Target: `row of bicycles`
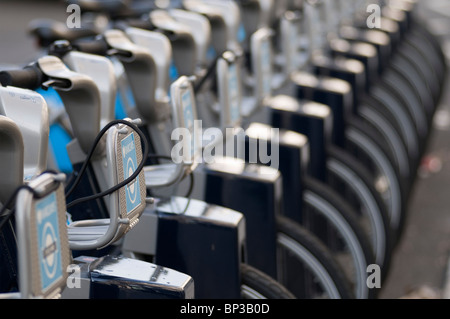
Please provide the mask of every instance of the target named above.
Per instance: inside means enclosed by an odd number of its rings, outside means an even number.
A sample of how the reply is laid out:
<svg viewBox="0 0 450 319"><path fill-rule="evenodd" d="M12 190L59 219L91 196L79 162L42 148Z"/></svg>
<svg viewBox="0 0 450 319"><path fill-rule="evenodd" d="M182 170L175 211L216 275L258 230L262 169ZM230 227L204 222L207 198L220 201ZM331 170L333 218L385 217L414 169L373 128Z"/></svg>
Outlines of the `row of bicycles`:
<svg viewBox="0 0 450 319"><path fill-rule="evenodd" d="M439 42L418 17L416 0L190 0L168 1L120 0L72 0L66 3L80 12L80 26L70 27L69 23L38 18L29 25L29 31L41 48L36 60L0 69L0 205L0 298L127 299L375 299L386 276L408 214L408 203L420 161L425 149L446 76L446 62Z"/></svg>

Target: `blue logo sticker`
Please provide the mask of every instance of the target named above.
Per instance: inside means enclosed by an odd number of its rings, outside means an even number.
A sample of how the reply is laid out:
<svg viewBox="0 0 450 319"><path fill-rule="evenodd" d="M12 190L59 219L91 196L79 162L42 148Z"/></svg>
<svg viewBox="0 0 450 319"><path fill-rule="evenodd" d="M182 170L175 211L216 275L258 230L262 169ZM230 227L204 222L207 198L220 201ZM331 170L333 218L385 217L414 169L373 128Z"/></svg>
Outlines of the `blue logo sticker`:
<svg viewBox="0 0 450 319"><path fill-rule="evenodd" d="M37 227L38 243L38 256L40 261L41 287L43 291L50 287L58 280L63 277L62 260L60 243L59 228L57 205L55 192L40 200L36 204Z"/></svg>
<svg viewBox="0 0 450 319"><path fill-rule="evenodd" d="M121 141L122 158L123 162L124 174L124 179L129 178L136 170L138 166L137 159L135 143L134 132ZM139 177L136 177L135 181L131 184L125 186L126 201L127 213L129 213L141 204L141 198L139 186Z"/></svg>

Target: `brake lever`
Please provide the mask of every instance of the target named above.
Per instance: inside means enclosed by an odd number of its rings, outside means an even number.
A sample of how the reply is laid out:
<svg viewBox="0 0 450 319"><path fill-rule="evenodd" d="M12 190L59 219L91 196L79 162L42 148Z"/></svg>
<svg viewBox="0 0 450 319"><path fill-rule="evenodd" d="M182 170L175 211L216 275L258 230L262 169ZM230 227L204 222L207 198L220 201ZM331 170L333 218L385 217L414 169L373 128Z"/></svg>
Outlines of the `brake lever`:
<svg viewBox="0 0 450 319"><path fill-rule="evenodd" d="M47 91L50 87L55 87L65 89L69 88L71 86L70 81L59 79L51 79L42 83L42 88Z"/></svg>

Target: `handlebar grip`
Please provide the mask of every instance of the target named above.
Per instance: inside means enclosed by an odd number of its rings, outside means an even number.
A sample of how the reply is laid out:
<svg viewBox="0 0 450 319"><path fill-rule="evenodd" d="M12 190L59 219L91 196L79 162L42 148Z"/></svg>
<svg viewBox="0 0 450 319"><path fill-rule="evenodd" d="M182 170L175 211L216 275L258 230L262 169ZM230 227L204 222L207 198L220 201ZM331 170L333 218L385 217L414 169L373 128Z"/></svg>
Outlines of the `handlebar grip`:
<svg viewBox="0 0 450 319"><path fill-rule="evenodd" d="M33 90L39 88L44 80L44 76L43 72L39 69L37 65L31 65L19 70L12 70L4 71L0 72L0 81L1 85L6 86L13 86L21 88L29 89Z"/></svg>
<svg viewBox="0 0 450 319"><path fill-rule="evenodd" d="M104 39L100 38L101 39L81 40L72 43L72 47L77 50L81 52L99 55L103 56L107 55L108 51L110 48L106 41Z"/></svg>

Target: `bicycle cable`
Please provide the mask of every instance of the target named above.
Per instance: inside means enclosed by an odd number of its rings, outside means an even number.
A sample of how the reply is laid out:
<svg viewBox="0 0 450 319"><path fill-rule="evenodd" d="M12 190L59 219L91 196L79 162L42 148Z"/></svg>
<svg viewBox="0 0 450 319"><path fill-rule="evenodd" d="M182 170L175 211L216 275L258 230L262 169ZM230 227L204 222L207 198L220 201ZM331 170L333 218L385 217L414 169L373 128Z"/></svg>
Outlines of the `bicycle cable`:
<svg viewBox="0 0 450 319"><path fill-rule="evenodd" d="M215 70L218 61L222 56L223 52L222 54L216 56L207 69L206 73L194 86L194 93L198 93L202 88L206 81L215 74L216 68Z"/></svg>

